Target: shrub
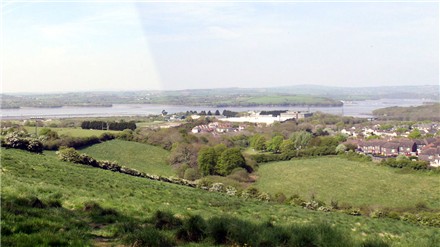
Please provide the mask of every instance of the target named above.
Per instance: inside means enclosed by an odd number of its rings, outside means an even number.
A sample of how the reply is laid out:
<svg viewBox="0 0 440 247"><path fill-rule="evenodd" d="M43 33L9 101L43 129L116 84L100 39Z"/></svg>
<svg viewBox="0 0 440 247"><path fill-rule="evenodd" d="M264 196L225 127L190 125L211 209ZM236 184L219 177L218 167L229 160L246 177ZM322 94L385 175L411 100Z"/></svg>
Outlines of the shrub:
<svg viewBox="0 0 440 247"><path fill-rule="evenodd" d="M38 153L42 153L43 149L43 144L38 140L34 138L28 137L27 133L21 132L13 132L8 134L7 134L2 142L2 145L6 147L11 148L26 150L32 152Z"/></svg>
<svg viewBox="0 0 440 247"><path fill-rule="evenodd" d="M279 192L275 194L274 199L276 202L280 203L284 203L287 199L285 195L283 194L285 193Z"/></svg>
<svg viewBox="0 0 440 247"><path fill-rule="evenodd" d="M348 236L348 235L341 232L334 228L330 225L326 223L316 223L311 225L298 227L292 227L289 232L291 233L291 237L288 245L291 246L337 246L342 247L347 246L353 246L352 240Z"/></svg>
<svg viewBox="0 0 440 247"><path fill-rule="evenodd" d="M384 241L380 239L375 238L373 239L368 239L364 241L361 245L361 247L386 247L391 246L385 242Z"/></svg>
<svg viewBox="0 0 440 247"><path fill-rule="evenodd" d="M208 230L209 236L213 239L215 244L225 244L227 241L227 237L229 229L229 219L226 218L217 217L210 219L208 222Z"/></svg>
<svg viewBox="0 0 440 247"><path fill-rule="evenodd" d="M232 186L227 186L226 189L226 194L232 196L236 196L238 192L236 188Z"/></svg>
<svg viewBox="0 0 440 247"><path fill-rule="evenodd" d="M177 232L177 238L182 240L189 241L197 242L201 240L205 237L205 234L207 226L206 223L203 218L197 215L196 216L192 216L184 222L182 226Z"/></svg>
<svg viewBox="0 0 440 247"><path fill-rule="evenodd" d="M242 192L241 197L245 199L254 198L258 198L258 197L260 194L259 190L257 188L253 187L248 187L247 189Z"/></svg>
<svg viewBox="0 0 440 247"><path fill-rule="evenodd" d="M135 231L128 234L123 237L123 242L130 245L131 246L138 246L161 247L168 247L175 246L175 243L167 237L162 234L159 230L149 227L145 228L143 228L135 230Z"/></svg>
<svg viewBox="0 0 440 247"><path fill-rule="evenodd" d="M116 138L114 134L107 132L102 133L99 137L99 140L102 141L106 141L111 140Z"/></svg>
<svg viewBox="0 0 440 247"><path fill-rule="evenodd" d="M226 190L226 189L223 183L213 183L209 189L209 191L214 192L225 192Z"/></svg>
<svg viewBox="0 0 440 247"><path fill-rule="evenodd" d="M237 181L242 182L250 182L252 180L249 176L249 173L245 170L247 169L241 168L235 168L228 177Z"/></svg>
<svg viewBox="0 0 440 247"><path fill-rule="evenodd" d="M82 160L80 154L73 148L59 148L61 149L57 152L58 156L59 159L65 161L69 162L80 163Z"/></svg>
<svg viewBox="0 0 440 247"><path fill-rule="evenodd" d="M171 212L157 210L152 219L153 225L154 223L155 228L163 230L164 229L174 229L182 225L182 224L181 220L175 217L174 216Z"/></svg>
<svg viewBox="0 0 440 247"><path fill-rule="evenodd" d="M291 196L288 200L288 201L291 205L295 205L300 206L304 205L305 201L302 199L301 199L299 195L295 194Z"/></svg>
<svg viewBox="0 0 440 247"><path fill-rule="evenodd" d="M112 223L117 221L117 220L120 216L118 212L116 210L112 209L108 209L102 208L98 203L91 201L93 202L85 202L84 205L83 210L89 213L94 222L105 223Z"/></svg>
<svg viewBox="0 0 440 247"><path fill-rule="evenodd" d="M271 199L270 195L268 193L264 192L263 192L259 194L257 198L258 200L263 201L269 202Z"/></svg>
<svg viewBox="0 0 440 247"><path fill-rule="evenodd" d="M196 180L196 179L200 178L200 176L198 172L195 168L189 168L185 170L184 175L184 179L186 179L192 181Z"/></svg>

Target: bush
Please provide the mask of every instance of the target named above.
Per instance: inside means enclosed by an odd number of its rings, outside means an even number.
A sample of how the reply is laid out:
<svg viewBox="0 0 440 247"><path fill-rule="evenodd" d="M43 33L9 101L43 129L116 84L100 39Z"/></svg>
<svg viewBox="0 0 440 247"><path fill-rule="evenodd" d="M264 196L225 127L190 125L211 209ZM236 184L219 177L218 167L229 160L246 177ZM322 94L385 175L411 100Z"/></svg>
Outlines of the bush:
<svg viewBox="0 0 440 247"><path fill-rule="evenodd" d="M228 177L235 180L239 182L250 182L252 180L249 176L249 174L246 169L242 168L235 168Z"/></svg>
<svg viewBox="0 0 440 247"><path fill-rule="evenodd" d="M43 149L43 144L38 140L34 138L29 137L26 133L18 132L13 132L8 134L7 134L2 142L2 146L4 146L8 148L12 148L25 150L36 153L42 153Z"/></svg>
<svg viewBox="0 0 440 247"><path fill-rule="evenodd" d="M275 194L274 199L276 202L281 203L285 203L287 199L285 195L283 194L285 193L279 192Z"/></svg>
<svg viewBox="0 0 440 247"><path fill-rule="evenodd" d="M197 215L196 216L192 216L184 222L182 226L177 232L177 238L181 240L196 242L200 241L204 238L206 234L205 234L207 227L206 223L203 218Z"/></svg>
<svg viewBox="0 0 440 247"><path fill-rule="evenodd" d="M208 231L209 235L213 240L215 244L225 244L227 241L227 237L229 230L229 219L226 218L217 217L210 219L208 222Z"/></svg>
<svg viewBox="0 0 440 247"><path fill-rule="evenodd" d="M382 240L376 238L374 239L368 239L364 241L361 245L361 247L386 247L391 246Z"/></svg>
<svg viewBox="0 0 440 247"><path fill-rule="evenodd" d="M254 198L258 198L260 194L259 190L257 188L253 187L248 187L247 189L242 192L241 197L245 199Z"/></svg>
<svg viewBox="0 0 440 247"><path fill-rule="evenodd" d="M59 148L61 149L57 152L59 159L64 161L77 163L81 163L82 160L80 154L73 148Z"/></svg>
<svg viewBox="0 0 440 247"><path fill-rule="evenodd" d="M117 221L120 216L118 212L116 210L112 209L106 209L101 207L98 203L94 202L85 202L84 205L83 210L89 213L94 222L101 223L113 223Z"/></svg>
<svg viewBox="0 0 440 247"><path fill-rule="evenodd" d="M367 162L372 161L372 158L369 156L364 154L360 154L355 152L351 150L350 151L338 154L340 156L347 159L348 160L352 161Z"/></svg>
<svg viewBox="0 0 440 247"><path fill-rule="evenodd" d="M135 231L128 234L123 237L123 242L130 245L131 246L139 246L160 247L168 247L175 246L175 243L167 237L162 234L159 230L149 227L145 228L137 229Z"/></svg>
<svg viewBox="0 0 440 247"><path fill-rule="evenodd" d="M163 230L164 229L174 229L182 225L182 224L181 220L175 217L174 216L171 212L157 210L152 219L152 223L154 224L155 228Z"/></svg>
<svg viewBox="0 0 440 247"><path fill-rule="evenodd" d="M395 168L409 168L415 170L425 170L429 169L429 162L425 161L415 161L408 159L403 159L389 158L381 161L381 165L387 166Z"/></svg>
<svg viewBox="0 0 440 247"><path fill-rule="evenodd" d="M184 179L192 181L196 180L200 178L200 176L198 172L195 168L189 168L185 170L184 175Z"/></svg>
<svg viewBox="0 0 440 247"><path fill-rule="evenodd" d="M105 141L112 140L116 138L114 134L107 132L102 133L99 137L100 142L101 141Z"/></svg>

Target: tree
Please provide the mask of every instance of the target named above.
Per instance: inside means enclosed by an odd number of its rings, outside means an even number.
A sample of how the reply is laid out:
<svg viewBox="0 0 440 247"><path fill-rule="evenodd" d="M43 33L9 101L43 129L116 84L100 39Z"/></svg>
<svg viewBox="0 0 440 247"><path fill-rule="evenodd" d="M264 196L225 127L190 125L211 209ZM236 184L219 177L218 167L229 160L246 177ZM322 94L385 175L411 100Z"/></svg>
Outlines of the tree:
<svg viewBox="0 0 440 247"><path fill-rule="evenodd" d="M216 110L215 113L216 116L219 116L220 114L219 110Z"/></svg>
<svg viewBox="0 0 440 247"><path fill-rule="evenodd" d="M246 163L244 158L239 148L231 148L227 149L220 155L218 163L216 167L216 172L220 175L224 176L229 175L232 171L233 170L238 167L245 167Z"/></svg>
<svg viewBox="0 0 440 247"><path fill-rule="evenodd" d="M296 149L292 140L290 139L286 140L284 140L281 145L280 148L281 153L286 153L288 152Z"/></svg>
<svg viewBox="0 0 440 247"><path fill-rule="evenodd" d="M295 149L299 150L306 147L309 143L311 140L313 136L312 134L306 131L302 131L298 132L293 132L293 133L290 138L292 141L294 145Z"/></svg>
<svg viewBox="0 0 440 247"><path fill-rule="evenodd" d="M197 151L195 146L190 144L184 143L180 143L174 147L171 151L170 158L169 156L169 161L171 165L178 165L187 164L191 167L196 167L197 163Z"/></svg>
<svg viewBox="0 0 440 247"><path fill-rule="evenodd" d="M259 134L255 134L251 139L250 144L255 150L264 151L266 150L266 141L265 137Z"/></svg>
<svg viewBox="0 0 440 247"><path fill-rule="evenodd" d="M277 135L273 137L267 146L267 148L268 150L273 152L274 153L279 153L280 151L281 145L283 142L284 138L282 136L278 135Z"/></svg>
<svg viewBox="0 0 440 247"><path fill-rule="evenodd" d="M208 116L212 116L212 114L210 110L208 110L207 114Z"/></svg>
<svg viewBox="0 0 440 247"><path fill-rule="evenodd" d="M415 129L408 135L408 138L413 139L417 139L422 137L422 135L420 131L421 130Z"/></svg>
<svg viewBox="0 0 440 247"><path fill-rule="evenodd" d="M212 147L205 147L200 150L198 154L198 158L197 158L199 170L202 176L204 176L213 175L215 172L215 168L217 164L218 156L214 148Z"/></svg>

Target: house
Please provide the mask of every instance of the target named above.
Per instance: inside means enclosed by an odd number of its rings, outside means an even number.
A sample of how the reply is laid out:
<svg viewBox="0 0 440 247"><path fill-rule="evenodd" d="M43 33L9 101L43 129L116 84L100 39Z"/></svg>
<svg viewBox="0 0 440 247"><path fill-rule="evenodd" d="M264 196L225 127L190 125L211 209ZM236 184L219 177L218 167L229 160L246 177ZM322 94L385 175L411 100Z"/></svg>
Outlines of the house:
<svg viewBox="0 0 440 247"><path fill-rule="evenodd" d="M440 146L433 143L429 145L424 147L419 154L419 159L422 160L427 161L431 164L429 165L435 167L440 167Z"/></svg>
<svg viewBox="0 0 440 247"><path fill-rule="evenodd" d="M416 155L417 151L417 145L415 141L407 140L398 140L397 143L399 147L398 153L401 154L408 156Z"/></svg>
<svg viewBox="0 0 440 247"><path fill-rule="evenodd" d="M381 148L381 154L384 156L397 156L399 153L399 144L395 142L386 142L388 143L383 144Z"/></svg>
<svg viewBox="0 0 440 247"><path fill-rule="evenodd" d="M370 141L360 142L358 145L358 149L362 152L368 154L381 154L381 147L387 142L380 140L376 140L374 141Z"/></svg>
<svg viewBox="0 0 440 247"><path fill-rule="evenodd" d="M213 131L214 129L209 127L208 125L200 125L195 127L190 131L193 133L208 133Z"/></svg>
<svg viewBox="0 0 440 247"><path fill-rule="evenodd" d="M427 138L423 139L415 140L415 142L417 146L417 153L420 153L423 148L428 145L435 142L440 141L439 139L433 138Z"/></svg>

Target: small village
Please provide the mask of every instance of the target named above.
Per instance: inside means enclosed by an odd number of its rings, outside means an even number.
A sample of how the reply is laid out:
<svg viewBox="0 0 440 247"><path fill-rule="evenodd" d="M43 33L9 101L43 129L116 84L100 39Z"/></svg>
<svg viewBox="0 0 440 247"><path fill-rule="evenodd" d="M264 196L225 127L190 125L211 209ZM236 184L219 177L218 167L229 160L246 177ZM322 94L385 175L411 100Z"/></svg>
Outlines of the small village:
<svg viewBox="0 0 440 247"><path fill-rule="evenodd" d="M356 152L371 156L377 162L390 157L404 156L429 162L431 167L440 167L440 138L426 137L427 136L434 136L440 129L439 123L420 123L412 126L411 131L402 127L398 127L385 128L380 124L376 124L370 127L357 128L354 126L350 128L341 130L340 133L348 137L347 143L357 146ZM214 135L231 132L239 132L246 129L246 123L253 123L257 125L264 124L270 125L276 122L282 122L290 120L297 120L307 118L313 116L313 113L307 112L298 112L288 111L277 116L267 115L262 115L261 112L249 112L249 115L244 117L217 117L218 121L212 122L208 124L195 126L191 132L195 134L200 133L210 133ZM411 133L418 133L417 136L411 136ZM425 136L425 138L420 137Z"/></svg>
<svg viewBox="0 0 440 247"><path fill-rule="evenodd" d="M440 137L433 137L440 129L440 125L436 123L424 123L422 124L416 124L412 126L412 131L408 130L402 131L403 127L394 127L385 130L380 124L377 124L372 127L366 127L358 129L355 127L348 129L343 129L339 132L350 137L348 142L358 147L357 152L372 156L374 161L379 161L385 158L394 157L401 155L408 157L412 157L429 162L432 167L440 167Z"/></svg>

